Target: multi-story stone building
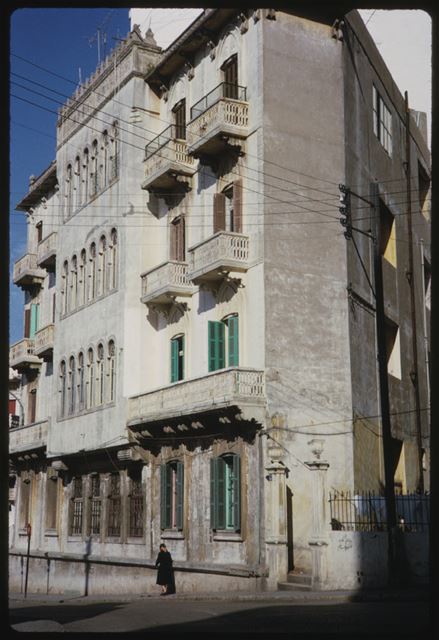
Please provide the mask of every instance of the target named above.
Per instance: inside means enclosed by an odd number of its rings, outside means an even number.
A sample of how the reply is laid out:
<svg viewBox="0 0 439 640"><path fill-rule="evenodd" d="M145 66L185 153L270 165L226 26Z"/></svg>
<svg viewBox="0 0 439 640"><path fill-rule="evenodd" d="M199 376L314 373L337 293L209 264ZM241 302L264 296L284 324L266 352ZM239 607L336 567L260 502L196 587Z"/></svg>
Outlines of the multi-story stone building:
<svg viewBox="0 0 439 640"><path fill-rule="evenodd" d="M56 161L34 182L17 208L28 214L28 254L15 264L14 281L25 290L25 338L11 348L11 366L22 372L22 396L27 412L24 426L11 428L10 450L17 477L17 524L11 546L11 588L20 588L22 560L27 546L26 523L32 523L30 589L83 592L141 592L155 589L154 561L161 540L172 550L178 590L275 589L292 570L309 576L313 588L351 587L385 581L385 565L371 541L330 527L329 491L381 490L390 454L383 443L386 394L391 431L392 479L405 493L426 485L423 465L428 463L429 227L429 151L413 112L408 118L405 103L356 11L343 16L268 10L207 9L165 52L158 48L150 31L143 38L137 26L59 112ZM347 186L352 222L340 227L339 183ZM388 391L383 387L383 340Z"/></svg>

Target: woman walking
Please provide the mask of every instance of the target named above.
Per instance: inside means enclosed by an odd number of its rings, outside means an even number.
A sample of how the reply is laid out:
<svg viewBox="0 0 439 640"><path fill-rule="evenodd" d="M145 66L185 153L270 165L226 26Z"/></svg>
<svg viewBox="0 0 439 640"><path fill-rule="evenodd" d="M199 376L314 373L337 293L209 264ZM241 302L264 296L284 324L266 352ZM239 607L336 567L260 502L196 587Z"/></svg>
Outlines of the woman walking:
<svg viewBox="0 0 439 640"><path fill-rule="evenodd" d="M155 565L158 570L156 583L162 586L162 593L159 595L167 595L175 592L175 586L173 573L172 560L171 554L167 550L166 545L162 542Z"/></svg>

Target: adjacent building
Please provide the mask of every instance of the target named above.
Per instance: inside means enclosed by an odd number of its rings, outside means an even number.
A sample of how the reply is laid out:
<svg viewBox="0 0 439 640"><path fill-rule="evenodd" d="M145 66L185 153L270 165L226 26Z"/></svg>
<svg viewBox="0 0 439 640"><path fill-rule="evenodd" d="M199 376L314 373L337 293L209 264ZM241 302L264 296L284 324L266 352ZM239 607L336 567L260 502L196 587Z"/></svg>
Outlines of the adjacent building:
<svg viewBox="0 0 439 640"><path fill-rule="evenodd" d="M25 424L10 428L10 455L16 477L16 526L10 545L10 588L21 589L28 522L32 524L30 591L90 593L135 593L155 590L155 558L162 540L172 552L179 591L271 590L297 575L315 590L386 583L385 547L333 518L329 496L382 490L391 464L393 483L404 493L428 489L429 419L430 156L417 113L410 113L357 12L342 16L325 13L208 8L163 52L150 31L143 35L137 25L59 112L56 161L30 187L17 209L27 212L29 252L14 266L14 282L25 291L25 336L10 351L10 366L20 372ZM413 557L413 577L419 581L427 575L424 533L421 546Z"/></svg>

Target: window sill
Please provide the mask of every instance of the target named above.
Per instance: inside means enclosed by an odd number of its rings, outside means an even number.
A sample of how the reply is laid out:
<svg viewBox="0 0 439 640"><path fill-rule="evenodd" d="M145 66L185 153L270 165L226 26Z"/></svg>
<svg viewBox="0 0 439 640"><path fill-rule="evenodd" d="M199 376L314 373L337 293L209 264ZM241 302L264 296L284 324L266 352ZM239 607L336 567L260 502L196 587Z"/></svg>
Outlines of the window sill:
<svg viewBox="0 0 439 640"><path fill-rule="evenodd" d="M243 542L243 538L241 534L241 533L222 531L217 531L219 532L214 532L213 536L213 540L216 541L239 542Z"/></svg>
<svg viewBox="0 0 439 640"><path fill-rule="evenodd" d="M166 531L162 531L161 536L162 539L170 539L179 540L179 539L183 540L185 537L183 532L182 531L172 530L164 530Z"/></svg>
<svg viewBox="0 0 439 640"><path fill-rule="evenodd" d="M98 296L96 296L84 303L72 309L67 312L60 314L59 319L63 320L72 316L80 311L85 309L89 307L95 303L101 300L105 299L118 291L117 285L116 287L103 293Z"/></svg>
<svg viewBox="0 0 439 640"><path fill-rule="evenodd" d="M44 536L47 537L58 537L58 531L55 529L46 529L44 533Z"/></svg>

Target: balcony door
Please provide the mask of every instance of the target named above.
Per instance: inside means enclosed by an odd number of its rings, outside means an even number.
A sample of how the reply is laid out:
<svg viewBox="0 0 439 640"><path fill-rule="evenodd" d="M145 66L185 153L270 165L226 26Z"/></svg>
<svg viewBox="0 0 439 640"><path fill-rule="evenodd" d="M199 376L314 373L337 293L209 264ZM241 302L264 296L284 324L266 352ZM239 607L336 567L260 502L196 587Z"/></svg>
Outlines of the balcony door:
<svg viewBox="0 0 439 640"><path fill-rule="evenodd" d="M221 68L223 73L224 85L224 98L238 99L238 61L237 54L235 54L227 59L224 63Z"/></svg>
<svg viewBox="0 0 439 640"><path fill-rule="evenodd" d="M184 98L173 107L175 130L175 136L177 139L186 140L186 103Z"/></svg>
<svg viewBox="0 0 439 640"><path fill-rule="evenodd" d="M179 216L172 221L170 229L170 258L175 261L184 262L185 260L185 221L183 216Z"/></svg>

